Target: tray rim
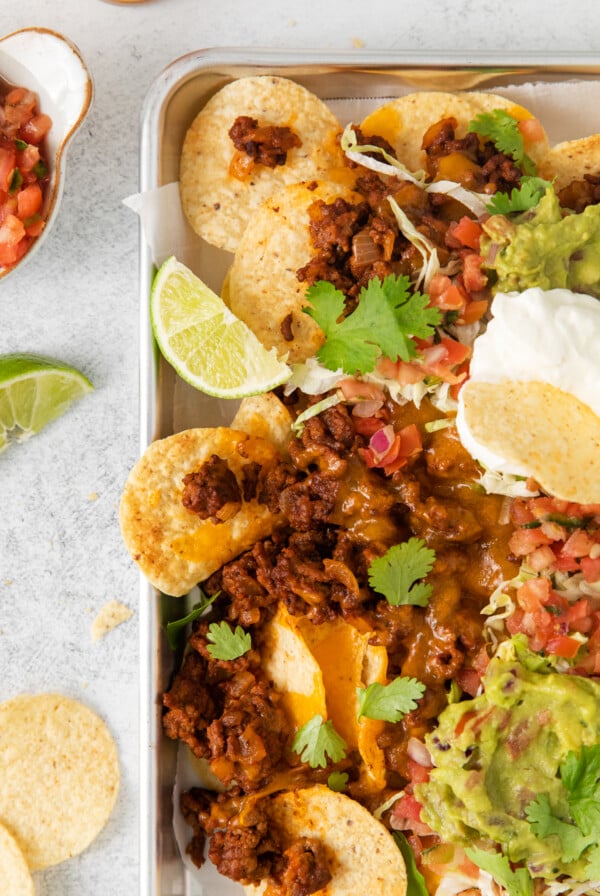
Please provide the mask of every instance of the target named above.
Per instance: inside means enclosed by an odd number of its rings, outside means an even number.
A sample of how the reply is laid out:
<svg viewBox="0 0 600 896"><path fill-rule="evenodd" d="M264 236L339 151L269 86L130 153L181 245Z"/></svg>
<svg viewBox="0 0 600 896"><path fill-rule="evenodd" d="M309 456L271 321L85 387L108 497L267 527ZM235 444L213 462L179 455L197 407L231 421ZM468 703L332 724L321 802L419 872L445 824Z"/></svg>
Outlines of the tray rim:
<svg viewBox="0 0 600 896"><path fill-rule="evenodd" d="M146 93L140 117L139 166L139 192L157 187L159 162L154 143L161 117L171 95L185 81L218 66L279 70L304 68L326 73L327 69L369 73L397 71L400 77L411 69L454 72L476 70L500 77L513 74L584 76L600 75L600 53L591 52L561 51L549 53L539 50L513 52L453 50L437 51L384 50L288 49L229 47L205 47L177 57L159 72ZM140 749L139 754L140 820L139 824L140 896L168 896L158 890L157 786L158 706L156 700L157 662L156 591L140 573L139 578L139 618L140 626L139 703ZM157 420L155 401L158 381L158 355L154 345L148 310L148 304L154 269L149 247L145 242L141 221L138 225L139 266L139 454L143 453L154 437Z"/></svg>

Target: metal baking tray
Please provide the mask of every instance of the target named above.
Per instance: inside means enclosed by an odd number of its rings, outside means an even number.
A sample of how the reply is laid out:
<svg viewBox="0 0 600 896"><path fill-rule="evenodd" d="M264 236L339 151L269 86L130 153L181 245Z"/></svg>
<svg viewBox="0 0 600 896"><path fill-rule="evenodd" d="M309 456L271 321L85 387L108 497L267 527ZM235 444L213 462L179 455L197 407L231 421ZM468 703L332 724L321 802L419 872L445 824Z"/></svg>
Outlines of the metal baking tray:
<svg viewBox="0 0 600 896"><path fill-rule="evenodd" d="M187 128L208 98L229 80L249 75L274 74L292 78L332 104L358 99L383 100L416 90L504 89L507 85L556 84L572 80L597 82L600 75L600 60L571 54L546 58L537 52L515 56L487 54L432 54L426 60L421 53L306 52L235 49L205 49L183 56L164 69L149 90L142 112L140 190L144 193L178 181L180 151ZM167 687L178 659L172 654L162 630L164 622L182 615L182 600L160 595L142 578L140 600L140 712L141 734L140 771L140 876L142 896L219 896L219 887L206 893L184 866L175 841L172 822L172 791L175 774L176 746L161 733L161 694ZM147 305L156 261L140 227L140 453L153 440L190 426L227 424L222 407L186 386L160 357L153 342ZM187 228L184 247L172 246L167 254L175 254L218 291L230 257L206 245ZM600 123L587 120L573 137L600 130ZM565 138L548 131L551 141Z"/></svg>

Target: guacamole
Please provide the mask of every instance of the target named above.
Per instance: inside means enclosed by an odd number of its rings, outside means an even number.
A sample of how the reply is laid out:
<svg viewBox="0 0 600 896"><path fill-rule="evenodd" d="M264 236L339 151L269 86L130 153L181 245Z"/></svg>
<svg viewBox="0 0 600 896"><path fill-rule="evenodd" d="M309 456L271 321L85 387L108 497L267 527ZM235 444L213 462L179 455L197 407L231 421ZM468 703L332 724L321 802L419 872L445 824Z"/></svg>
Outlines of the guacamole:
<svg viewBox="0 0 600 896"><path fill-rule="evenodd" d="M570 822L565 787L560 777L560 767L569 753L579 755L583 747L600 743L600 682L570 674L530 671L507 650L504 657L492 659L484 680L484 692L474 699L449 705L441 714L438 728L429 735L427 741L435 765L428 782L415 786L415 794L423 806L422 817L444 840L464 846L494 842L513 863L525 863L533 877L553 878L565 873L578 880L586 880L590 851L586 848L573 860L566 862L563 845L558 835L538 836L528 818L532 802L539 798L566 822Z"/></svg>
<svg viewBox="0 0 600 896"><path fill-rule="evenodd" d="M580 213L563 213L553 188L549 188L534 208L511 220L502 215L492 215L483 225L484 234L481 240L481 251L486 269L496 272L497 282L492 286L495 292L521 291L536 286L546 290L562 287L600 297L600 205L590 205Z"/></svg>

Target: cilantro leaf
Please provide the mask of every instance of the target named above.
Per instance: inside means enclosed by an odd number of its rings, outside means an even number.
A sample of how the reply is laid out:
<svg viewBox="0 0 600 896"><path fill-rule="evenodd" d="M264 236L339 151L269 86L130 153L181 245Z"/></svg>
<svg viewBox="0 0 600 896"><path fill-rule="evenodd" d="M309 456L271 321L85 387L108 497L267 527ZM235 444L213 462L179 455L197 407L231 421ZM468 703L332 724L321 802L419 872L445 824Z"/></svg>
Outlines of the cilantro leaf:
<svg viewBox="0 0 600 896"><path fill-rule="evenodd" d="M402 854L406 866L407 882L407 896L428 896L428 892L424 877L418 870L414 854L406 837L401 831L392 831L393 837Z"/></svg>
<svg viewBox="0 0 600 896"><path fill-rule="evenodd" d="M398 722L407 713L416 708L417 702L422 696L426 687L416 679L403 676L396 678L386 686L376 681L364 689L357 687L356 691L359 705L358 718L362 716L372 719L376 719L393 722Z"/></svg>
<svg viewBox="0 0 600 896"><path fill-rule="evenodd" d="M220 593L219 591L209 598L200 589L201 599L187 615L179 619L168 622L164 627L171 650L176 651L179 645L181 634L190 623L203 614L206 609L210 606Z"/></svg>
<svg viewBox="0 0 600 896"><path fill-rule="evenodd" d="M306 299L309 304L304 310L323 330L326 341L316 354L324 366L331 370L341 369L348 374L372 372L380 356L408 361L417 354L414 338L427 338L432 335L434 326L441 321L440 309L428 307L428 296L410 292L409 277L389 275L382 281L376 277L361 289L357 306L352 312L344 317L345 302L343 293L326 281L318 281L307 290Z"/></svg>
<svg viewBox="0 0 600 896"><path fill-rule="evenodd" d="M541 838L545 838L551 835L556 835L560 840L562 847L562 861L568 863L577 860L585 849L594 842L592 837L585 837L577 826L560 819L554 815L547 794L540 794L534 801L527 806L525 810L527 818L535 834Z"/></svg>
<svg viewBox="0 0 600 896"><path fill-rule="evenodd" d="M534 161L525 153L523 136L519 128L519 122L505 110L497 109L490 112L480 113L474 120L470 122L468 130L476 133L485 138L491 140L499 151L512 158L523 170L526 175L534 175L536 170Z"/></svg>
<svg viewBox="0 0 600 896"><path fill-rule="evenodd" d="M343 792L349 779L349 775L346 772L334 771L328 776L327 782L327 786L332 790L336 792Z"/></svg>
<svg viewBox="0 0 600 896"><path fill-rule="evenodd" d="M333 762L338 762L345 757L347 745L343 738L336 732L331 721L324 722L322 715L316 714L297 731L292 743L292 749L301 756L302 761L306 762L313 768L326 768L329 757Z"/></svg>
<svg viewBox="0 0 600 896"><path fill-rule="evenodd" d="M219 623L212 623L209 627L207 640L214 642L206 648L213 659L228 660L233 660L243 655L250 650L252 645L250 633L245 632L243 628L239 625L233 630L226 621Z"/></svg>
<svg viewBox="0 0 600 896"><path fill-rule="evenodd" d="M590 746L583 746L578 756L571 750L560 767L561 779L568 792L568 803L571 816L584 835L594 835L600 839L600 743Z"/></svg>
<svg viewBox="0 0 600 896"><path fill-rule="evenodd" d="M585 867L585 873L588 880L600 880L600 844L598 844L588 853L589 859Z"/></svg>
<svg viewBox="0 0 600 896"><path fill-rule="evenodd" d="M500 214L507 215L527 211L536 206L543 195L551 185L547 180L533 176L524 176L521 180L519 188L514 187L510 194L501 192L495 193L487 204L487 210L493 214Z"/></svg>
<svg viewBox="0 0 600 896"><path fill-rule="evenodd" d="M507 857L499 853L492 853L477 847L472 847L465 850L468 857L480 868L492 876L495 881L505 888L509 896L533 896L533 881L526 868L518 868L513 871Z"/></svg>
<svg viewBox="0 0 600 896"><path fill-rule="evenodd" d="M391 547L383 556L372 561L368 573L371 587L386 598L391 605L396 606L408 604L422 606L426 606L433 590L432 586L418 581L430 572L435 560L435 552L427 547L422 539L412 537L406 542Z"/></svg>

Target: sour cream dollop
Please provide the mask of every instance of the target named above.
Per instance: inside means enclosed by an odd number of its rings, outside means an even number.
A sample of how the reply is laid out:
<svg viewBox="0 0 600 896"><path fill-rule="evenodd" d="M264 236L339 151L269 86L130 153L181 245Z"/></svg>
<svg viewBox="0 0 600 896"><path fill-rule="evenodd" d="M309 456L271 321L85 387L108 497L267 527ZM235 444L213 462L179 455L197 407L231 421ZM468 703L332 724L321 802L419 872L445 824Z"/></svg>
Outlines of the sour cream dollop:
<svg viewBox="0 0 600 896"><path fill-rule="evenodd" d="M600 417L600 299L561 288L546 291L535 287L520 293L498 293L491 304L492 317L485 332L475 340L470 368L470 381L490 383L535 381L548 383L579 398ZM496 454L474 438L466 424L463 405L459 393L457 426L461 442L470 454L491 471L528 477L530 471Z"/></svg>

